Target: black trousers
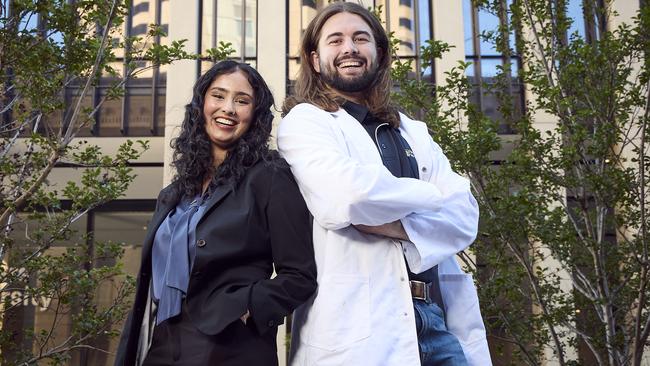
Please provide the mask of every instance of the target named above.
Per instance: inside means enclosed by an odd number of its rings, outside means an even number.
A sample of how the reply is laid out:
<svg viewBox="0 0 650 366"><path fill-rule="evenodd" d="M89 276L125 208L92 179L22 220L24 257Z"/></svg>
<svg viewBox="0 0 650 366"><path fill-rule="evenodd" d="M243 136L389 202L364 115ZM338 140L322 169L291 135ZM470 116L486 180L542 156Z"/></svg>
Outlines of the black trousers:
<svg viewBox="0 0 650 366"><path fill-rule="evenodd" d="M276 339L277 329L269 331L260 336L251 321L245 324L238 319L225 328L223 332L216 335L205 335L194 327L184 309L179 316L168 319L155 327L151 346L142 366L182 365L187 366L211 365L226 366L274 366L278 366Z"/></svg>

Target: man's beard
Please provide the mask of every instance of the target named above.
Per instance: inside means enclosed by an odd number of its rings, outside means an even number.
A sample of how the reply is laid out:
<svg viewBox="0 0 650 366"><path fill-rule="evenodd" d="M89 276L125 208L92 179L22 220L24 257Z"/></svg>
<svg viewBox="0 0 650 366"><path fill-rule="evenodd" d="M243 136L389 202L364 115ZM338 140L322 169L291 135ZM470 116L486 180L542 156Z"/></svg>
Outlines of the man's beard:
<svg viewBox="0 0 650 366"><path fill-rule="evenodd" d="M344 77L339 73L337 68L321 63L320 68L322 70L321 75L322 80L329 86L335 90L347 93L355 93L364 91L370 88L370 87L377 77L378 71L377 65L375 63L371 63L370 65L361 75L353 77Z"/></svg>

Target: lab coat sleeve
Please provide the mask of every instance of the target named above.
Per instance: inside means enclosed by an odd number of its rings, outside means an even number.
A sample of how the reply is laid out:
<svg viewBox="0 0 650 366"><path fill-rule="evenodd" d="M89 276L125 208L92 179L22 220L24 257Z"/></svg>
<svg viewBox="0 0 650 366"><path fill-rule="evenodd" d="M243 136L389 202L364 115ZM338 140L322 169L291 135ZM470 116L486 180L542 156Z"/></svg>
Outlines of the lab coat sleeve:
<svg viewBox="0 0 650 366"><path fill-rule="evenodd" d="M429 182L438 187L441 193L441 204L438 209L421 212L413 213L400 220L410 240L401 242L410 268L413 272L418 273L427 270L468 247L474 240L477 234L479 213L477 203L471 192L469 181L452 170L448 160L438 145L432 139L430 143L433 156L433 165Z"/></svg>
<svg viewBox="0 0 650 366"><path fill-rule="evenodd" d="M412 213L420 213L439 209L443 201L443 196L436 186L427 182L409 178L395 178L382 164L363 164L349 156L345 143L332 126L336 122L331 114L309 104L300 104L292 109L280 124L278 132L278 150L289 164L309 209L320 226L334 231L352 224L379 225L401 219Z"/></svg>

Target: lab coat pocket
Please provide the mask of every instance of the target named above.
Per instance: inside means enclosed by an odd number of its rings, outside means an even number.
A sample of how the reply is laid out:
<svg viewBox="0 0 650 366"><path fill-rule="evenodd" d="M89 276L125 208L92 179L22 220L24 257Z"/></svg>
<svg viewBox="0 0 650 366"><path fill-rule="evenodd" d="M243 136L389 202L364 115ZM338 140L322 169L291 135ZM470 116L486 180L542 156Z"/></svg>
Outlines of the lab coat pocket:
<svg viewBox="0 0 650 366"><path fill-rule="evenodd" d="M329 351L335 351L343 349L352 344L370 336L370 305L369 282L367 277L355 275L331 275L324 278L319 282L318 294L309 316L314 316L313 327L307 340L307 344Z"/></svg>
<svg viewBox="0 0 650 366"><path fill-rule="evenodd" d="M477 293L471 274L440 274L440 282L441 292L446 312L446 319L448 330L456 336L463 345L470 344L485 337L485 328L481 317Z"/></svg>

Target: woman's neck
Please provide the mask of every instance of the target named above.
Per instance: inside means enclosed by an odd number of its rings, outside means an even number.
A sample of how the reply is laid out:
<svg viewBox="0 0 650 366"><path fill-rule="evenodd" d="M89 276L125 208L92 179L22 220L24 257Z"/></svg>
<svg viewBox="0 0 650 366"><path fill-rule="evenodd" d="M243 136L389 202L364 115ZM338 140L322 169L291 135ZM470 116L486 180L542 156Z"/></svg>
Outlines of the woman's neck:
<svg viewBox="0 0 650 366"><path fill-rule="evenodd" d="M207 190L212 180L213 175L211 174L209 174L204 180L203 184L202 185L201 195L203 196Z"/></svg>

